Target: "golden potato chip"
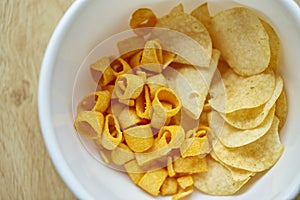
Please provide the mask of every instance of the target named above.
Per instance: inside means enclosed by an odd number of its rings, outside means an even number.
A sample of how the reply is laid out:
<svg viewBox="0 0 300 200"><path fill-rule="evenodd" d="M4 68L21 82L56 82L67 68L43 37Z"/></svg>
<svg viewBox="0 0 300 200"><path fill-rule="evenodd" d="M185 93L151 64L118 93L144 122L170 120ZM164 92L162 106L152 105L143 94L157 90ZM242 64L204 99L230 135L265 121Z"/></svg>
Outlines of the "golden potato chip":
<svg viewBox="0 0 300 200"><path fill-rule="evenodd" d="M269 37L270 51L271 55L270 60L269 67L275 71L276 72L278 68L279 57L280 49L280 40L277 34L271 25L266 22L265 21L261 19L261 22L265 30Z"/></svg>
<svg viewBox="0 0 300 200"><path fill-rule="evenodd" d="M136 108L135 106L137 116L141 117L139 118L150 119L150 110L152 102L151 101L150 93L148 85L144 85L144 87L143 91L140 96L136 99Z"/></svg>
<svg viewBox="0 0 300 200"><path fill-rule="evenodd" d="M234 71L240 75L249 76L263 72L268 67L270 60L270 54L269 37L259 19L254 12L249 9L241 7L231 8L220 12L212 18L211 34L214 46L216 48L220 50L223 57Z"/></svg>
<svg viewBox="0 0 300 200"><path fill-rule="evenodd" d="M104 117L102 113L101 112L93 111L82 111L77 114L74 125L75 125L76 130L81 134L92 139L96 139L100 137L102 133L104 124Z"/></svg>
<svg viewBox="0 0 300 200"><path fill-rule="evenodd" d="M118 42L117 45L119 52L119 56L120 54L123 59L130 57L135 54L142 50L145 44L144 38L141 36L132 36L134 37L127 38L123 40Z"/></svg>
<svg viewBox="0 0 300 200"><path fill-rule="evenodd" d="M129 163L124 164L124 166L131 180L136 184L138 184L138 183L142 177L143 177L145 173L143 169L137 164L136 160L132 160L132 161L127 162Z"/></svg>
<svg viewBox="0 0 300 200"><path fill-rule="evenodd" d="M110 65L110 66L112 70L114 75L117 77L131 70L131 68L127 62L123 59L122 58L118 58L114 60L113 60Z"/></svg>
<svg viewBox="0 0 300 200"><path fill-rule="evenodd" d="M115 80L115 75L114 77L113 71L110 66L110 58L108 57L103 57L95 62L95 63L90 65L90 69L93 80L99 84L101 86L105 86L107 85L114 80Z"/></svg>
<svg viewBox="0 0 300 200"><path fill-rule="evenodd" d="M105 121L102 136L101 142L102 146L106 149L111 150L117 147L121 142L123 138L123 135L120 129L118 122L114 116L115 115L109 114L105 116Z"/></svg>
<svg viewBox="0 0 300 200"><path fill-rule="evenodd" d="M218 196L231 195L237 192L250 178L241 181L237 181L233 179L231 173L228 169L218 162L213 159L209 156L207 156L207 161L208 169L206 172L198 173L193 175L194 185L198 190L207 194L214 195Z"/></svg>
<svg viewBox="0 0 300 200"><path fill-rule="evenodd" d="M210 29L211 23L212 23L210 14L208 8L207 3L205 3L201 5L194 9L191 13L191 15L200 21L206 28L210 33Z"/></svg>
<svg viewBox="0 0 300 200"><path fill-rule="evenodd" d="M235 181L243 181L248 179L256 174L255 172L251 172L246 170L241 169L232 167L227 165L220 160L215 154L213 150L212 152L211 150L210 155L213 159L221 164L230 171L232 178Z"/></svg>
<svg viewBox="0 0 300 200"><path fill-rule="evenodd" d="M266 70L265 72L255 75L247 77L240 76L236 74L232 69L228 69L225 73L221 75L222 78L217 81L214 81L210 88L210 92L211 98L209 101L210 105L216 110L220 112L226 113L230 113L238 110L252 108L257 107L267 102L273 94L275 86L275 73L271 70Z"/></svg>
<svg viewBox="0 0 300 200"><path fill-rule="evenodd" d="M117 148L113 149L111 152L111 158L112 162L116 164L117 165L123 165L129 161L133 160L135 157L134 153L132 152L128 146L122 143L120 143Z"/></svg>
<svg viewBox="0 0 300 200"><path fill-rule="evenodd" d="M278 127L279 131L281 130L285 123L288 112L287 106L287 102L286 95L284 90L283 89L279 97L276 102L275 111L275 113L279 120L279 124Z"/></svg>
<svg viewBox="0 0 300 200"><path fill-rule="evenodd" d="M276 84L274 92L270 99L264 104L258 107L249 109L243 109L235 111L234 112L225 114L221 113L221 115L228 124L239 129L251 129L256 127L262 123L266 117L278 98L283 88L283 82L282 78L278 75L276 77Z"/></svg>
<svg viewBox="0 0 300 200"><path fill-rule="evenodd" d="M136 99L141 93L143 89L144 83L144 79L139 76L132 74L123 74L118 77L116 81L116 84L114 92L117 97L121 99Z"/></svg>
<svg viewBox="0 0 300 200"><path fill-rule="evenodd" d="M209 90L209 86L214 75L217 65L219 59L220 53L219 51L214 49L212 55L212 59L209 68L205 68L195 67L191 65L181 65L171 66L175 69L169 68L165 70L164 74L168 82L169 87L173 89L178 95L182 103L184 110L189 114L191 118L195 119L199 119L201 113L204 105L205 100Z"/></svg>
<svg viewBox="0 0 300 200"><path fill-rule="evenodd" d="M186 175L188 176L182 176L178 178L177 179L178 184L182 189L186 189L186 188L191 186L193 185L193 181L192 176Z"/></svg>
<svg viewBox="0 0 300 200"><path fill-rule="evenodd" d="M148 34L151 30L150 28L144 28L147 27L152 27L156 25L157 19L155 15L151 9L147 8L139 8L141 9L137 9L132 15L132 17L130 21L130 26L134 31L137 35L144 35Z"/></svg>
<svg viewBox="0 0 300 200"><path fill-rule="evenodd" d="M162 186L160 190L161 190L161 194L165 196L165 195L169 195L176 194L178 189L178 187L177 180L174 178L167 177Z"/></svg>
<svg viewBox="0 0 300 200"><path fill-rule="evenodd" d="M271 126L273 121L275 111L275 107L272 107L268 114L262 123L258 126L252 129L248 129L244 130L233 127L224 121L224 119L215 111L210 112L209 121L210 126L214 131L214 133L217 133L219 139L222 143L225 146L230 148L239 147L246 145L255 141L260 138L265 134L267 133ZM225 125L221 126L219 126L223 124Z"/></svg>
<svg viewBox="0 0 300 200"><path fill-rule="evenodd" d="M154 196L156 196L159 194L160 190L160 189L168 175L167 171L163 168L162 169L158 169L153 171L146 172L143 177L142 177L138 183L139 186L147 192Z"/></svg>
<svg viewBox="0 0 300 200"><path fill-rule="evenodd" d="M204 172L208 170L206 161L206 157L192 156L193 157L188 157L184 158L180 157L177 159L175 159L173 164L174 170L177 173L195 173Z"/></svg>
<svg viewBox="0 0 300 200"><path fill-rule="evenodd" d="M253 172L259 172L268 169L274 165L280 157L282 153L284 148L280 141L278 133L278 125L279 121L276 116L273 121L272 125L268 132L262 137L254 142L244 146L235 148L229 148L225 147L222 143L218 141L213 147L215 153L218 158L223 162L228 165L233 167L242 169Z"/></svg>
<svg viewBox="0 0 300 200"><path fill-rule="evenodd" d="M147 125L141 125L126 129L123 133L125 138L125 140L130 149L134 151L135 152L143 152L151 148L154 143L154 140L152 130L150 124L145 124Z"/></svg>
<svg viewBox="0 0 300 200"><path fill-rule="evenodd" d="M178 55L173 62L178 62L186 64L192 63L193 65L207 67L209 66L210 59L212 52L212 43L208 32L202 23L191 15L184 13L182 4L180 4L173 8L170 13L158 19L156 26L152 31L153 37L159 38L166 50L174 53ZM179 32L168 31L168 29L174 30ZM167 29L160 29L165 28Z"/></svg>
<svg viewBox="0 0 300 200"><path fill-rule="evenodd" d="M80 102L77 107L77 111L79 112L84 111L88 111L93 110L104 113L110 105L111 98L111 94L108 90L104 90L102 91L98 91L87 94Z"/></svg>

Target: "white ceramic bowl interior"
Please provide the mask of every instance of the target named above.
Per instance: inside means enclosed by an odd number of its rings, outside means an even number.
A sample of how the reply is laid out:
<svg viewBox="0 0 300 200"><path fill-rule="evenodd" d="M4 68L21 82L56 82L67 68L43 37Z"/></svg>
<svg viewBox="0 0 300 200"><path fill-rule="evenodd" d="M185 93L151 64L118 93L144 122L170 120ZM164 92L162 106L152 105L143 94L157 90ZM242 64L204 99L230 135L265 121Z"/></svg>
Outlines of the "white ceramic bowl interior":
<svg viewBox="0 0 300 200"><path fill-rule="evenodd" d="M87 69L79 69L86 57L96 45L113 35L129 29L128 23L132 12L136 9L142 7L151 7L159 17L167 13L174 6L181 2L183 3L187 12L201 4L203 0L168 1L164 0L131 0L127 2L123 0L112 0L108 1L100 0L76 0L69 9L59 23L49 43L44 59L40 76L38 101L40 122L43 135L48 151L57 170L72 192L80 199L114 199L149 200L154 198L133 184L126 174L109 168L99 162L95 152L88 152L74 128L73 123L76 112L74 108L85 94L95 89ZM235 199L291 199L298 194L300 187L300 131L300 110L299 106L300 98L300 75L299 71L300 61L299 55L300 49L300 8L291 0L264 0L236 0L241 4L257 10L265 20L272 24L280 37L282 46L280 62L280 72L284 79L288 99L289 111L286 125L281 132L281 139L286 148L279 161L272 169L250 181L242 191L235 195ZM190 199L232 199L232 197L215 197L203 194L195 191ZM214 5L229 5L230 1L213 0ZM165 199L163 196L156 199Z"/></svg>

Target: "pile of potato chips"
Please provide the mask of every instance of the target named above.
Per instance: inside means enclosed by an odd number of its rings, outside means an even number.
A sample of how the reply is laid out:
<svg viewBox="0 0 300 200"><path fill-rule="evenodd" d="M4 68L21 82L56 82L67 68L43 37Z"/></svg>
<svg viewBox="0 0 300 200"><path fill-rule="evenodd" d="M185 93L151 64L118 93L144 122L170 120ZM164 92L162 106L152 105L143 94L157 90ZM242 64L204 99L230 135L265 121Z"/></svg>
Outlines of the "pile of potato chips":
<svg viewBox="0 0 300 200"><path fill-rule="evenodd" d="M132 15L130 25L136 35L121 41L117 44L121 56L104 57L90 65L92 78L98 83L97 91L87 94L78 105L78 112L75 122L75 128L81 134L94 140L105 163L117 169L126 171L133 182L151 195L172 195L172 199L181 199L190 195L195 188L202 192L213 195L233 195L253 176L272 167L279 160L284 148L279 139L279 131L284 125L287 114L287 102L283 86L283 80L277 71L278 65L280 41L274 29L248 8L238 7L222 11L211 17L206 2L187 14L181 4L173 8L168 15L158 18L150 8L137 9Z"/></svg>

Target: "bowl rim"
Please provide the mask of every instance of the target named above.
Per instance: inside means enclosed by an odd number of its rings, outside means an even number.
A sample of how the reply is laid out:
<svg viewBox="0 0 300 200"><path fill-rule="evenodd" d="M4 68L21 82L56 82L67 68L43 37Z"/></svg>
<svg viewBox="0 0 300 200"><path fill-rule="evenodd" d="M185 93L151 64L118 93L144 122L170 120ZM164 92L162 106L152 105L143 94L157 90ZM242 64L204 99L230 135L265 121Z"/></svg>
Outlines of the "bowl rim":
<svg viewBox="0 0 300 200"><path fill-rule="evenodd" d="M65 162L56 139L55 132L52 126L51 119L50 95L51 81L51 76L54 68L61 42L67 32L69 26L78 16L82 7L89 3L89 1L81 0L77 0L72 3L58 23L48 43L41 66L38 85L38 112L41 131L47 151L54 166L57 172L70 190L78 199L94 199L87 191L75 176L66 162ZM289 13L297 23L299 31L300 33L300 6L293 0L285 0L281 1L278 1ZM284 191L288 193L280 195L280 198L295 198L300 191L300 172L295 180L291 185L294 186Z"/></svg>

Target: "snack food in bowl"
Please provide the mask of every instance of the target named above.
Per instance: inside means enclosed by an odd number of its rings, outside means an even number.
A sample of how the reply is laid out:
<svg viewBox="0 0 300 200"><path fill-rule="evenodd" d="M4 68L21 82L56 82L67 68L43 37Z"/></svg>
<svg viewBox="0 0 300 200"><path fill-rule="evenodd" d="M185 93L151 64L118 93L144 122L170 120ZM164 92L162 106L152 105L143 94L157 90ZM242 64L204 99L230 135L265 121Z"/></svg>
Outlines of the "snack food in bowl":
<svg viewBox="0 0 300 200"><path fill-rule="evenodd" d="M67 24L62 20L49 45L43 64L41 75L39 99L40 117L46 145L57 168L72 191L80 198L94 198L101 197L120 199L125 196L131 199L151 199L151 195L173 195L174 200L188 196L192 199L212 197L208 195L231 195L238 199L261 197L268 199L293 197L299 188L299 174L297 170L292 172L285 169L290 165L300 139L293 130L297 125L291 116L300 114L290 110L297 104L290 98L298 95L290 92L292 85L299 86L299 81L296 74L289 71L295 69L297 60L289 48L300 48L289 42L290 37L286 37L275 17L264 8L268 3L254 2L225 2L213 1L208 3L191 1L166 3L157 1L145 5L138 1L126 8L117 6L115 10L128 15L127 21L122 18L101 21L103 29L91 29L94 22L100 19L102 14L107 14L99 2L76 2L69 12L79 9ZM288 17L288 13L293 13L293 4L285 4L277 2L278 9L286 12L286 20L294 21L294 40L298 41L299 23L297 14ZM130 24L134 31L125 31L132 13ZM100 14L87 14L96 9L104 12ZM57 34L65 40L54 41ZM85 34L79 34L78 30L86 30ZM136 187L131 183L130 179L141 188ZM46 64L50 64L51 68L45 69ZM71 48L74 44L82 48ZM273 186L269 189L265 187L269 184ZM294 167L300 164L293 161ZM287 107L290 113L287 118ZM109 57L118 52L117 56Z"/></svg>

